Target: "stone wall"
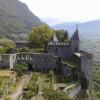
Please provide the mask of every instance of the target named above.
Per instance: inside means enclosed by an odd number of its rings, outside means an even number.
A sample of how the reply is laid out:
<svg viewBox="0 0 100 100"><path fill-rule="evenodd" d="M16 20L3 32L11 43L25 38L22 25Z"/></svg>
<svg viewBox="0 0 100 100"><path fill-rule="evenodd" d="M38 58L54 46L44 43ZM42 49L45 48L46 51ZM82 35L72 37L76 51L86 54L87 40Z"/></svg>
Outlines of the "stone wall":
<svg viewBox="0 0 100 100"><path fill-rule="evenodd" d="M27 42L17 41L14 43L16 44L16 48L20 48L25 47L29 44Z"/></svg>
<svg viewBox="0 0 100 100"><path fill-rule="evenodd" d="M69 59L72 55L72 53L69 45L48 45L47 49L47 53L51 53L55 55L56 56L58 56L62 58L63 59Z"/></svg>
<svg viewBox="0 0 100 100"><path fill-rule="evenodd" d="M81 51L82 55L81 60L81 69L85 74L85 75L89 82L89 90L92 90L92 76L93 70L93 66L92 61L93 63L92 59L92 55L91 54L84 51Z"/></svg>
<svg viewBox="0 0 100 100"><path fill-rule="evenodd" d="M62 66L61 71L63 75L66 75L71 74L71 70L70 66L66 65L68 64L63 64L62 62L61 68Z"/></svg>
<svg viewBox="0 0 100 100"><path fill-rule="evenodd" d="M20 53L22 54L17 54L17 63L24 63L31 64L33 67L34 71L38 71L47 72L50 70L58 71L57 61L57 57L53 57L55 56L51 54L41 53Z"/></svg>
<svg viewBox="0 0 100 100"><path fill-rule="evenodd" d="M0 68L6 68L7 67L11 69L14 67L16 60L16 54L3 54L1 55L0 56Z"/></svg>

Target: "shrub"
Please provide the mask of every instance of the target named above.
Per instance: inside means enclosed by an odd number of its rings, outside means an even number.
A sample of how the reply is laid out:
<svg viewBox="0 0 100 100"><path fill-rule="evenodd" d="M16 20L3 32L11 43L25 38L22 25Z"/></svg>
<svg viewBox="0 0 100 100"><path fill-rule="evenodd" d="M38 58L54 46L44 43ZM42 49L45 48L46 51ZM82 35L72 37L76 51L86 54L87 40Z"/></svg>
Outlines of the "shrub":
<svg viewBox="0 0 100 100"><path fill-rule="evenodd" d="M53 71L49 71L48 76L47 74L48 78L52 78L54 76L54 72Z"/></svg>
<svg viewBox="0 0 100 100"><path fill-rule="evenodd" d="M43 95L46 100L72 100L65 92L58 90L46 89L45 88L44 93Z"/></svg>
<svg viewBox="0 0 100 100"><path fill-rule="evenodd" d="M22 76L25 71L27 71L27 66L24 62L23 64L17 64L16 69L15 67L15 71L16 71L18 76Z"/></svg>
<svg viewBox="0 0 100 100"><path fill-rule="evenodd" d="M34 82L32 80L27 87L29 91L31 91L35 93L36 95L38 92L39 86Z"/></svg>
<svg viewBox="0 0 100 100"><path fill-rule="evenodd" d="M96 92L97 97L100 98L100 92Z"/></svg>

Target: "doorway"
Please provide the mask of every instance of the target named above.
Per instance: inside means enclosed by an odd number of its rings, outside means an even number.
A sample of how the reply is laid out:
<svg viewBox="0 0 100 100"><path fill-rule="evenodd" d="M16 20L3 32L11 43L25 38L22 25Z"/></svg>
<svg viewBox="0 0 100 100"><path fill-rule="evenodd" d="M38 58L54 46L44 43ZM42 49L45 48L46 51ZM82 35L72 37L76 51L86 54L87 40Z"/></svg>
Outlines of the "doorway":
<svg viewBox="0 0 100 100"><path fill-rule="evenodd" d="M33 64L28 64L28 71L34 71Z"/></svg>

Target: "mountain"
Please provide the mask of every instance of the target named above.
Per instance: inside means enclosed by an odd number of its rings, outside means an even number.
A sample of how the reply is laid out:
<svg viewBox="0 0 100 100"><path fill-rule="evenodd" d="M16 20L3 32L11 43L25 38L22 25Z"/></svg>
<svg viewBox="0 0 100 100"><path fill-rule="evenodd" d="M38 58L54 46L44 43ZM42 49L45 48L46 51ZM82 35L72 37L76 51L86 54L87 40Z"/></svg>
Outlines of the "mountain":
<svg viewBox="0 0 100 100"><path fill-rule="evenodd" d="M32 27L36 25L40 25L44 23L42 22L41 21L41 20L31 12L25 4L17 0L0 0L0 36L7 36L9 37L13 35L13 36L21 32L23 33L27 33L31 31Z"/></svg>
<svg viewBox="0 0 100 100"><path fill-rule="evenodd" d="M66 29L70 32L68 33L73 33L76 27L78 27L76 25L77 23L80 33L87 34L98 34L99 33L100 35L100 20L93 20L95 21L90 21L82 23L78 22L77 22L63 23L52 26L51 27L55 29L59 29L57 30L61 29L65 29L66 31Z"/></svg>

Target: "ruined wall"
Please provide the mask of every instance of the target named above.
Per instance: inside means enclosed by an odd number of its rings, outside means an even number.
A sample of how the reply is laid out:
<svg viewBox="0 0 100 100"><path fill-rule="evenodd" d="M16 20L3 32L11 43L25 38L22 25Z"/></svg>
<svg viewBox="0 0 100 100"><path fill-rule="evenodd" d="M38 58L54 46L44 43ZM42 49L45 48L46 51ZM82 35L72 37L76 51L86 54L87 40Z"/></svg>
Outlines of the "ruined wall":
<svg viewBox="0 0 100 100"><path fill-rule="evenodd" d="M81 69L85 74L85 75L87 78L89 82L89 90L92 90L92 78L93 70L93 66L92 61L93 63L92 59L92 55L84 51L81 51L82 55L81 60Z"/></svg>
<svg viewBox="0 0 100 100"><path fill-rule="evenodd" d="M16 60L16 54L4 54L0 55L0 67L2 68L6 68L7 67L11 69L14 67Z"/></svg>
<svg viewBox="0 0 100 100"><path fill-rule="evenodd" d="M20 53L22 54L17 54L17 63L23 63L24 62L28 64L32 64L33 66L34 71L38 71L47 72L50 70L53 70L58 71L57 60L56 61L57 57L55 60L55 58L52 54L40 53Z"/></svg>
<svg viewBox="0 0 100 100"><path fill-rule="evenodd" d="M18 42L15 42L16 46L16 48L20 48L25 47L29 44L26 42L20 41L16 41Z"/></svg>
<svg viewBox="0 0 100 100"><path fill-rule="evenodd" d="M72 40L70 44L71 51L74 52L79 52L79 41L77 40Z"/></svg>
<svg viewBox="0 0 100 100"><path fill-rule="evenodd" d="M63 64L63 62L61 66L61 71L63 75L67 75L71 73L71 69L70 66L66 65L68 64Z"/></svg>
<svg viewBox="0 0 100 100"><path fill-rule="evenodd" d="M53 43L49 45L48 45L47 49L47 53L51 53L55 55L56 56L58 56L62 58L63 59L69 59L72 55L72 53L69 45L65 43L66 44L62 43Z"/></svg>
<svg viewBox="0 0 100 100"><path fill-rule="evenodd" d="M0 55L0 67L3 68L10 67L10 58L9 60L10 56L8 53L8 55L6 54L2 55Z"/></svg>

